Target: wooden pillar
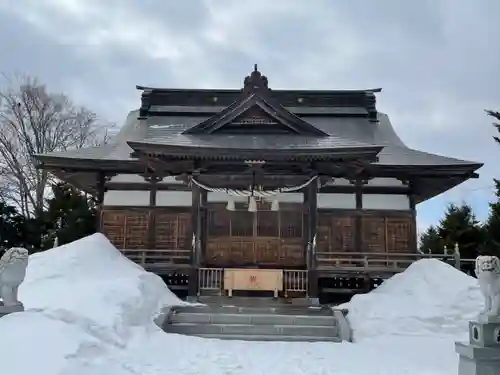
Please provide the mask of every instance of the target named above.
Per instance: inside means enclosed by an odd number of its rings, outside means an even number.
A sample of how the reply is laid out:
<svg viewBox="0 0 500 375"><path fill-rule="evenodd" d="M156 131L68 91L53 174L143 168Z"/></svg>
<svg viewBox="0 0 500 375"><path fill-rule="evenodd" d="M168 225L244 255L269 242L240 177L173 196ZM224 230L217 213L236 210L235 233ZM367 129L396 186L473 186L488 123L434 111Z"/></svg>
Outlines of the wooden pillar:
<svg viewBox="0 0 500 375"><path fill-rule="evenodd" d="M412 223L411 230L410 239L412 246L410 250L416 254L418 247L418 237L416 220L417 218L415 195L416 189L415 184L416 186L416 180L410 180L408 184L409 186L409 191L408 195L409 203L410 210L412 214Z"/></svg>
<svg viewBox="0 0 500 375"><path fill-rule="evenodd" d="M191 253L191 268L188 277L188 295L192 297L198 295L198 269L200 265L200 251L201 229L200 217L201 215L201 189L196 185L192 183L192 195L191 218L192 233L195 239L194 247Z"/></svg>
<svg viewBox="0 0 500 375"><path fill-rule="evenodd" d="M310 261L309 258L308 246L310 237L309 230L309 211L308 213L309 205L309 191L306 186L303 190L303 194L302 217L302 224L303 244L304 252L306 267L309 268Z"/></svg>
<svg viewBox="0 0 500 375"><path fill-rule="evenodd" d="M200 248L199 244L201 239L201 224L200 220L201 216L201 190L198 186L194 185L192 187L192 196L191 219L192 232L196 241L195 248L193 249L191 262L193 266L198 266L200 262L200 254L199 252Z"/></svg>
<svg viewBox="0 0 500 375"><path fill-rule="evenodd" d="M150 182L149 198L148 227L148 249L156 249L156 210L155 210L157 203L157 194L158 188L157 183L162 179L156 175L152 175L146 180Z"/></svg>
<svg viewBox="0 0 500 375"><path fill-rule="evenodd" d="M308 226L309 242L312 244L315 239L317 231L317 185L313 181L308 187ZM308 264L308 268L315 268L315 254L311 252L310 257L310 263ZM312 247L310 251L315 251Z"/></svg>
<svg viewBox="0 0 500 375"><path fill-rule="evenodd" d="M308 274L308 297L314 299L318 299L318 276L316 268L316 258L314 245L317 229L317 184L313 182L307 186L305 191L304 200L306 208L307 218L306 229L305 233L307 240L306 255Z"/></svg>
<svg viewBox="0 0 500 375"><path fill-rule="evenodd" d="M97 209L96 228L96 232L101 232L102 228L102 219L103 211L102 213L104 198L105 190L106 176L103 171L99 171L97 177L97 187L96 185L97 191L96 199Z"/></svg>
<svg viewBox="0 0 500 375"><path fill-rule="evenodd" d="M200 255L200 264L204 264L206 256L206 251L208 236L208 212L207 191L202 189L200 196Z"/></svg>
<svg viewBox="0 0 500 375"><path fill-rule="evenodd" d="M354 181L355 189L355 205L356 210L355 223L355 239L354 237L355 244L355 248L357 252L363 252L363 229L362 220L363 198L363 181L359 177Z"/></svg>

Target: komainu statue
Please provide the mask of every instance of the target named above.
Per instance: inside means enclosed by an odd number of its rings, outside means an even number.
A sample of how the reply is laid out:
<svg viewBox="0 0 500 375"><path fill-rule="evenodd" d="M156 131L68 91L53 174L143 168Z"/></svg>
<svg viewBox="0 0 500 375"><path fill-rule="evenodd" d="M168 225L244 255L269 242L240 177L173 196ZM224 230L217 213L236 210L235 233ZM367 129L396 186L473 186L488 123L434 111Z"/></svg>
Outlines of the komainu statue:
<svg viewBox="0 0 500 375"><path fill-rule="evenodd" d="M477 278L479 282L480 289L485 299L485 306L483 314L490 317L498 316L500 319L500 259L496 256L477 256L475 263L475 270Z"/></svg>
<svg viewBox="0 0 500 375"><path fill-rule="evenodd" d="M28 259L29 255L28 250L24 248L15 247L8 249L0 259L0 296L3 302L0 302L0 305L7 307L21 307L24 305L18 299L18 289L20 285L24 280L28 263Z"/></svg>

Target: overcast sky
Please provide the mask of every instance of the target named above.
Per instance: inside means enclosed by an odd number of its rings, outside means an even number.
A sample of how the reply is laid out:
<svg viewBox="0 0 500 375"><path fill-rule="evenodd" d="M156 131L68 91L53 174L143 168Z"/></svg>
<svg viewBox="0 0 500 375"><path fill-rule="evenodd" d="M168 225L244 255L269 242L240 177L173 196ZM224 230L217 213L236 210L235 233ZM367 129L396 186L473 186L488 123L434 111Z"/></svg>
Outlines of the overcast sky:
<svg viewBox="0 0 500 375"><path fill-rule="evenodd" d="M500 57L498 20L500 0L357 0L353 1L307 0L0 0L0 72L24 72L37 76L53 90L66 92L78 103L88 107L106 119L121 124L129 110L138 107L141 93L135 90L136 84L164 87L195 88L239 88L255 62L269 79L271 88L332 89L360 89L382 87L383 91L378 96L378 110L388 113L400 137L411 147L434 153L485 163L479 180L472 180L419 206L418 215L419 229L438 221L447 203L466 201L472 204L480 220L486 216L488 200L492 199L492 177L500 177L496 162L500 155L500 146L496 146L491 138L495 133L489 117L482 112L486 108L500 110Z"/></svg>

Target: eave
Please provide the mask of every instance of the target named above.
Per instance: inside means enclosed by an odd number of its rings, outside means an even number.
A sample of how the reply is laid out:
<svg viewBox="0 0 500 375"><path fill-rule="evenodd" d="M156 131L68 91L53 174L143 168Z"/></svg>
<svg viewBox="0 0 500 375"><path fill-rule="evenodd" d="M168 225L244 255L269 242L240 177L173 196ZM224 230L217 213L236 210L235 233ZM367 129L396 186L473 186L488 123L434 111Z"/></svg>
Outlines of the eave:
<svg viewBox="0 0 500 375"><path fill-rule="evenodd" d="M147 165L143 162L139 160L103 160L76 158L70 158L41 155L36 155L37 162L36 167L47 171L59 179L68 183L76 188L93 195L97 194L100 175L104 173L105 176L110 177L119 174L139 174L149 172Z"/></svg>
<svg viewBox="0 0 500 375"><path fill-rule="evenodd" d="M145 170L144 169L144 163L137 159L124 160L102 159L79 158L61 157L57 156L37 155L36 158L38 162L35 167L42 169L48 169L52 170L56 169L77 171L79 170L84 171L122 173L131 173Z"/></svg>
<svg viewBox="0 0 500 375"><path fill-rule="evenodd" d="M475 172L482 167L483 163L474 163L470 163L454 164L424 165L387 165L375 163L370 165L369 172L379 176L383 175L387 177L416 176L439 177L459 177L464 176L467 178L477 178L478 174Z"/></svg>
<svg viewBox="0 0 500 375"><path fill-rule="evenodd" d="M383 146L372 146L319 149L321 148L309 149L276 149L272 150L231 148L229 147L198 147L179 145L175 145L157 144L144 141L131 141L127 143L136 153L133 154L134 157L140 157L142 153L157 156L168 156L169 158L182 159L217 160L260 160L271 161L294 160L321 160L360 159L375 161L378 153L382 150Z"/></svg>

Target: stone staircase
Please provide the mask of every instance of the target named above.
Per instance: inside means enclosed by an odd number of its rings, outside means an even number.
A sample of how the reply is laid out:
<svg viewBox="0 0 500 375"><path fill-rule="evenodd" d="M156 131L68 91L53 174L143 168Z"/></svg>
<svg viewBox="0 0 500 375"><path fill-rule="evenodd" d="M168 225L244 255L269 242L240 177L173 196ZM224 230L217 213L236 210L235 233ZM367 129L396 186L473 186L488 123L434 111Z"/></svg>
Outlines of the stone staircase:
<svg viewBox="0 0 500 375"><path fill-rule="evenodd" d="M318 307L311 307L303 305L286 304L281 301L275 301L268 298L248 297L234 297L230 299L226 297L203 297L199 302L207 304L203 306L189 306L177 307L171 310L163 325L164 331L168 332L208 338L227 339L251 341L302 341L315 342L320 341L337 342L341 341L339 325L331 309Z"/></svg>

